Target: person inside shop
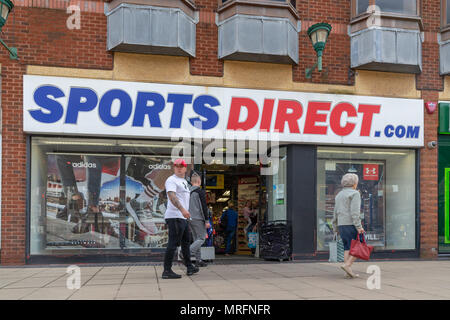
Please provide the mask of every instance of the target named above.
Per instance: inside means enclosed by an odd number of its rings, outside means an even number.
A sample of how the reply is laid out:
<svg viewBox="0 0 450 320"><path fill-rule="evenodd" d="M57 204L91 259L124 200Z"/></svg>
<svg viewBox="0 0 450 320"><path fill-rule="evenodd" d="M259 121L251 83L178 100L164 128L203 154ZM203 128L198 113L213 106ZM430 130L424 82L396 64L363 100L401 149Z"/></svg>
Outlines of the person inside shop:
<svg viewBox="0 0 450 320"><path fill-rule="evenodd" d="M191 220L189 220L189 225L193 239L193 241L190 247L191 255L195 256L196 260L196 265L199 267L204 267L208 264L201 259L201 248L206 239L207 229L211 227L209 221L210 217L206 199L206 192L201 187L201 178L198 173L194 172L191 177L191 182L192 186L190 189L189 213L191 214Z"/></svg>
<svg viewBox="0 0 450 320"><path fill-rule="evenodd" d="M191 219L190 212L186 209L189 208L190 194L188 183L185 178L187 167L186 162L182 159L176 159L173 164L174 174L167 179L165 183L165 187L169 201L165 213L165 220L168 227L168 234L169 238L164 259L164 270L162 276L163 279L174 279L181 278L181 275L176 274L172 269L172 265L175 252L178 246L181 245L181 249L184 257L184 263L187 268L187 275L189 276L199 271L198 267L194 266L191 261L190 252L190 234L187 219Z"/></svg>
<svg viewBox="0 0 450 320"><path fill-rule="evenodd" d="M357 187L359 180L358 175L351 173L347 173L342 177L341 182L343 189L336 195L334 211L332 222L334 232L338 232L343 242L344 248L344 263L341 267L349 277L354 278L359 276L353 272L351 268L352 265L357 258L349 254L352 239L356 239L364 230L361 223L360 213L361 197Z"/></svg>
<svg viewBox="0 0 450 320"><path fill-rule="evenodd" d="M243 212L245 220L247 221L247 225L244 230L247 237L248 239L248 232L251 232L252 230L252 221L251 217L254 213L253 205L251 200L247 200L246 203L245 207L243 208Z"/></svg>
<svg viewBox="0 0 450 320"><path fill-rule="evenodd" d="M238 218L238 214L237 213L234 209L234 204L232 201L228 201L228 208L222 215L219 223L226 221L225 231L226 237L226 242L225 255L228 256L230 255L232 245L232 241L234 243L236 232Z"/></svg>

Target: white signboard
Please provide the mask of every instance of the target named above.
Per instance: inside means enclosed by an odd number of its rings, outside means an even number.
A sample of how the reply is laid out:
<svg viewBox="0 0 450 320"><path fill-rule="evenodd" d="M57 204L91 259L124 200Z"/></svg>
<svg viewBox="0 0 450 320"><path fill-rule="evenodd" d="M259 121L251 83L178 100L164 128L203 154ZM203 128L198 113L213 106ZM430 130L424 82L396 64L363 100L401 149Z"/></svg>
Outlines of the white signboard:
<svg viewBox="0 0 450 320"><path fill-rule="evenodd" d="M281 142L323 144L422 147L424 142L423 100L374 97L263 90L258 90L151 83L25 75L23 80L24 132L38 134L140 138L198 137L209 138L230 138L248 140L263 134Z"/></svg>

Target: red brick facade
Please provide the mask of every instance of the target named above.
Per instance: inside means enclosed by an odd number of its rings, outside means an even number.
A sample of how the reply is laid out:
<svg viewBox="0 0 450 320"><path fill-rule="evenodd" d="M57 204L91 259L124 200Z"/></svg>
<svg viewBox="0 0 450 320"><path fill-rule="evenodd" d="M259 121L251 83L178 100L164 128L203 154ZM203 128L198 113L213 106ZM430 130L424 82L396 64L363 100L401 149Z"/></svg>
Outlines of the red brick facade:
<svg viewBox="0 0 450 320"><path fill-rule="evenodd" d="M19 60L10 60L7 52L2 46L0 52L1 73L2 137L2 187L1 228L1 265L24 264L26 260L27 160L26 136L22 130L22 78L28 65L112 70L114 55L106 50L107 19L103 11L103 3L92 1L39 1L23 0L18 1L3 30L3 40L10 46L18 48ZM350 39L347 29L350 19L350 0L330 1L297 0L297 7L303 28L299 34L299 64L293 66L293 81L354 86L354 76L350 68ZM420 150L420 249L422 257L437 257L437 149L431 150L425 148ZM437 102L444 82L439 73L439 48L436 37L439 30L440 0L422 1L422 14L425 36L423 47L422 74L416 76L417 90L421 90L423 100ZM224 72L224 62L217 59L218 45L218 30L215 20L218 0L197 0L196 4L199 14L196 42L196 58L190 58L190 73L194 75L222 77ZM326 46L323 63L324 70L322 74L315 72L312 79L305 79L305 69L315 63L316 55L306 34L307 27L323 20L333 25L333 31ZM69 30L65 24L69 15L65 8L71 4L81 4L81 29ZM438 124L437 112L431 115L425 113L425 142L437 139L436 129Z"/></svg>

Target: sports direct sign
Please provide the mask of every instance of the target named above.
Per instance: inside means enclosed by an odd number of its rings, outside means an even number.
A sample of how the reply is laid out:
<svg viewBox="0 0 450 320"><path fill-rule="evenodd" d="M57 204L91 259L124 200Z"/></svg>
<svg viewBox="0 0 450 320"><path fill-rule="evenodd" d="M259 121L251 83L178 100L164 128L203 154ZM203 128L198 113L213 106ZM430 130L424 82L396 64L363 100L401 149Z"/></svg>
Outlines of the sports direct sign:
<svg viewBox="0 0 450 320"><path fill-rule="evenodd" d="M424 143L423 132L423 100L386 98L377 97L243 89L102 80L25 75L23 96L24 106L24 131L30 133L87 136L158 138L178 137L207 138L225 138L231 136L235 139L247 140L264 133L269 137L276 137L279 142L300 143L421 147Z"/></svg>

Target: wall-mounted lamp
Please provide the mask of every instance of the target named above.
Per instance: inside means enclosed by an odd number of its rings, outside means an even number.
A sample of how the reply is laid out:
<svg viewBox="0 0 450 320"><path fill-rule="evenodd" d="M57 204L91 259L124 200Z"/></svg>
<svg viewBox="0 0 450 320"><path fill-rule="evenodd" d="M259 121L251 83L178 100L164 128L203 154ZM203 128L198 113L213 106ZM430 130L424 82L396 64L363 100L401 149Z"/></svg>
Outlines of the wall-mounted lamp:
<svg viewBox="0 0 450 320"><path fill-rule="evenodd" d="M323 71L322 70L322 56L330 31L331 33L332 26L327 23L317 23L308 28L307 33L311 41L315 51L317 52L317 61L311 68L307 68L305 72L305 77L308 79L312 77L312 73L317 66L319 72Z"/></svg>
<svg viewBox="0 0 450 320"><path fill-rule="evenodd" d="M10 12L13 9L14 5L11 0L0 0L0 31L2 30L1 29L5 24ZM9 48L0 37L0 42L10 53L10 59L14 59L14 60L18 59L17 50L17 48Z"/></svg>

